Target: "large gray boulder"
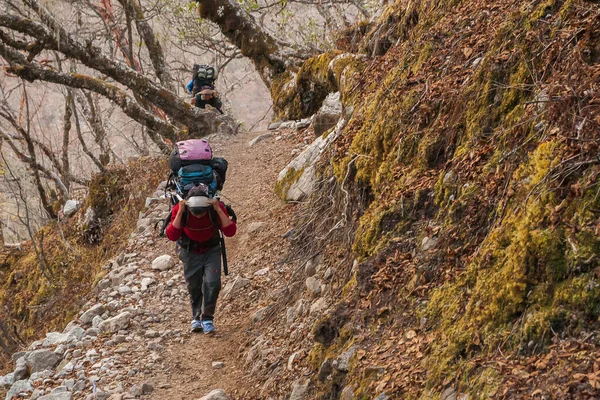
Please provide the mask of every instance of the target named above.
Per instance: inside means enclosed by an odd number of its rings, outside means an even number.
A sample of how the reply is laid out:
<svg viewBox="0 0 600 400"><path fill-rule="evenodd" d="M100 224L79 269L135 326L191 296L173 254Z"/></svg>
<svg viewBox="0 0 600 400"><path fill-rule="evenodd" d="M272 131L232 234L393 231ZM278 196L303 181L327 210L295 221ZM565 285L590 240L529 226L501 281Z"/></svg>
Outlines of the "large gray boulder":
<svg viewBox="0 0 600 400"><path fill-rule="evenodd" d="M109 318L103 321L99 324L98 328L105 332L109 333L113 333L126 329L129 325L132 315L127 311L121 313L113 318Z"/></svg>
<svg viewBox="0 0 600 400"><path fill-rule="evenodd" d="M343 108L340 97L340 91L335 93L331 93L327 96L318 112L315 115L313 121L313 127L316 136L320 136L325 132L332 128L336 125L342 114Z"/></svg>
<svg viewBox="0 0 600 400"><path fill-rule="evenodd" d="M313 192L317 181L316 176L315 166L322 155L337 138L341 135L351 116L352 108L348 107L343 118L340 118L333 132L325 137L319 136L280 172L276 186L276 191L284 200L291 201L301 201Z"/></svg>
<svg viewBox="0 0 600 400"><path fill-rule="evenodd" d="M49 349L40 349L28 353L25 359L31 373L34 373L52 369L60 362L61 358L58 354Z"/></svg>
<svg viewBox="0 0 600 400"><path fill-rule="evenodd" d="M230 400L230 398L228 397L223 389L216 389L199 399L200 400Z"/></svg>

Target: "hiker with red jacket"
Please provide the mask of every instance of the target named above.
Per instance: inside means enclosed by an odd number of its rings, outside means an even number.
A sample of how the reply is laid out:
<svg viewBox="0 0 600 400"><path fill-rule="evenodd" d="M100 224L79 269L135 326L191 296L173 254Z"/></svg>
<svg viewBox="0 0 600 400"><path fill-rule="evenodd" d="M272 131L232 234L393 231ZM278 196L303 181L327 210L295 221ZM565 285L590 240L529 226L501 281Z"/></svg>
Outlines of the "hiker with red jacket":
<svg viewBox="0 0 600 400"><path fill-rule="evenodd" d="M204 184L200 184L189 191L186 199L180 201L173 209L174 218L166 229L166 236L172 241L177 241L180 248L179 256L184 265L184 275L190 296L193 318L191 326L192 332L214 333L215 329L213 321L217 300L221 287L221 245L219 230L227 237L231 237L235 235L237 228L235 222L231 220L225 206L218 199L209 197L209 188Z"/></svg>

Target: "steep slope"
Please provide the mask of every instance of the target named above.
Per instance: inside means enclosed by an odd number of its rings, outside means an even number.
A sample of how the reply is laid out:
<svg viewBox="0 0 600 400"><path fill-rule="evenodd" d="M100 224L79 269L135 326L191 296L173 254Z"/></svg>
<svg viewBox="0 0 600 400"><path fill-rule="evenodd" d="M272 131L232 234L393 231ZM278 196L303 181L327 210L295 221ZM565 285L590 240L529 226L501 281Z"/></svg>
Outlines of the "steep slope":
<svg viewBox="0 0 600 400"><path fill-rule="evenodd" d="M351 249L358 266L340 249L325 258L325 265L336 266L328 300L337 304L314 329L316 342L304 365L313 369L310 388L314 398L339 398L342 393L363 399L385 394L394 398L425 397L465 393L474 397L550 395L559 396L590 396L598 385L597 365L600 300L598 265L600 257L600 189L598 185L600 132L600 38L598 34L600 11L596 3L582 0L514 1L399 1L392 3L377 24L357 27L345 37L361 37L358 43L339 42L346 51L364 50L371 57L355 64L361 71L345 74L341 88L343 106L353 109L352 118L319 171L324 182L333 175L337 189L328 198L340 200L348 192L353 209L338 210L338 220L353 214L357 225ZM351 359L344 371L326 366L343 354ZM319 187L307 209L316 210L327 198ZM298 246L305 246L307 235L296 238ZM340 252L347 261L337 264Z"/></svg>

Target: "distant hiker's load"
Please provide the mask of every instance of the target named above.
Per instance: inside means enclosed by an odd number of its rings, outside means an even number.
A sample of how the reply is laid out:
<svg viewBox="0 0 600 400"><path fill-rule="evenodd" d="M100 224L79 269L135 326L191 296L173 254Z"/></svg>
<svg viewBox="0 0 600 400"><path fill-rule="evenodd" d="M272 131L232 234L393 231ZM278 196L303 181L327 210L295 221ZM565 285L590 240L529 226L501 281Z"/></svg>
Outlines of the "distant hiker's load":
<svg viewBox="0 0 600 400"><path fill-rule="evenodd" d="M192 95L192 103L197 107L204 109L207 104L213 107L223 115L221 100L218 97L215 87L215 83L218 73L217 69L212 66L201 64L194 64L192 71L192 78L187 87L188 92Z"/></svg>
<svg viewBox="0 0 600 400"><path fill-rule="evenodd" d="M169 164L171 171L170 181L172 181L180 194L185 197L190 189L201 184L207 185L211 198L218 191L222 190L225 181L228 164L224 158L218 157L213 157L210 145L206 139L192 139L184 141L177 142L169 160Z"/></svg>

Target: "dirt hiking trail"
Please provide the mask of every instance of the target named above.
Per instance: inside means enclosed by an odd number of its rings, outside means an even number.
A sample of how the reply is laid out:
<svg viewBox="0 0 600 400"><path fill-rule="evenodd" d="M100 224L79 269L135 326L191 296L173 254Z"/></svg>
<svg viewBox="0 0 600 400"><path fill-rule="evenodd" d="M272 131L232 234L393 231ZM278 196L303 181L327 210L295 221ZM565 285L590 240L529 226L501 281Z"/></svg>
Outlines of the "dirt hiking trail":
<svg viewBox="0 0 600 400"><path fill-rule="evenodd" d="M180 295L175 298L150 296L146 308L154 313L161 314L165 321L152 326L153 331L180 329L184 332L180 342L174 341L163 345L162 363L155 363L156 367L145 373L143 381L151 381L155 388L148 399L189 399L200 398L215 388L223 389L233 399L252 399L248 393L253 381L250 371L241 357L244 344L258 335L253 329L250 316L263 305L265 295L269 294L269 281L285 279L286 271L277 269L276 264L285 254L287 243L281 236L288 230L293 206L287 205L274 194L273 190L278 174L292 158L290 151L298 142L293 134L275 133L249 148L249 141L266 132L242 133L232 138L221 138L211 141L214 155L225 157L229 163L226 183L223 192L225 202L232 205L238 217L238 230L235 237L226 239L230 275L222 278L222 288L215 318L217 333L211 336L188 333L191 314L187 296L183 279L179 277L173 287L178 286ZM152 246L133 251L175 255L175 244L165 239L154 238ZM246 286L225 298L224 287L238 277L244 277L250 281ZM172 275L181 275L181 265L179 261ZM223 362L223 368L213 368L213 362Z"/></svg>

